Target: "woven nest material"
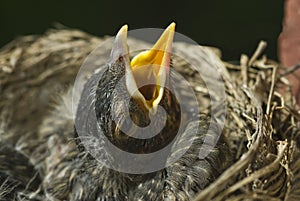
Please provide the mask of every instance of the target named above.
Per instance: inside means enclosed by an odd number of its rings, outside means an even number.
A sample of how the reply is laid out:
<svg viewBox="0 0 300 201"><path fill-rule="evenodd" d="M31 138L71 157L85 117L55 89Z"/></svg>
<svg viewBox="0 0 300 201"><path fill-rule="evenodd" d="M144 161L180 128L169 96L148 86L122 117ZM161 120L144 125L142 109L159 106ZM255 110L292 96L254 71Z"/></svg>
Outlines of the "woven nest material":
<svg viewBox="0 0 300 201"><path fill-rule="evenodd" d="M275 62L269 60L262 54L266 44L261 42L253 56L242 55L239 64L235 65L225 62L220 67L226 89L227 113L224 134L228 137L235 160L234 164L225 171L220 177L197 196L195 200L229 200L233 201L244 200L300 200L300 146L299 115L294 98L291 93L291 87L285 76L288 72L283 70L281 66ZM41 36L27 36L16 39L1 49L0 56L0 85L1 97L0 101L1 123L0 140L11 143L28 156L31 156L34 145L22 146L26 140L38 137L35 131L51 108L52 96L60 92L73 83L79 69L87 55L99 45L106 38L99 38L77 30L63 28L50 30ZM200 88L198 92L204 94L208 92ZM219 50L211 49L218 54ZM5 187L0 184L0 189Z"/></svg>

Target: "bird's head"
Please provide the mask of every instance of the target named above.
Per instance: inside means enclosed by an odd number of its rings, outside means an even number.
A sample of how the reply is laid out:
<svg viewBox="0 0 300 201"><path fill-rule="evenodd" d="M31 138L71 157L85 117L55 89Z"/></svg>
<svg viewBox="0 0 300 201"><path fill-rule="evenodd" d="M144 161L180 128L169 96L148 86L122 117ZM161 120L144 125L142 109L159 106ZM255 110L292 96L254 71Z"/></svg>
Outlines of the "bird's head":
<svg viewBox="0 0 300 201"><path fill-rule="evenodd" d="M171 56L172 46L175 28L175 23L171 23L167 28L151 49L139 53L132 58L130 58L127 42L127 25L123 26L116 35L106 71L103 73L97 86L95 108L98 121L104 133L112 143L125 151L136 153L148 153L156 151L164 147L173 140L178 131L180 122L180 109L174 93L172 93L171 64Z"/></svg>

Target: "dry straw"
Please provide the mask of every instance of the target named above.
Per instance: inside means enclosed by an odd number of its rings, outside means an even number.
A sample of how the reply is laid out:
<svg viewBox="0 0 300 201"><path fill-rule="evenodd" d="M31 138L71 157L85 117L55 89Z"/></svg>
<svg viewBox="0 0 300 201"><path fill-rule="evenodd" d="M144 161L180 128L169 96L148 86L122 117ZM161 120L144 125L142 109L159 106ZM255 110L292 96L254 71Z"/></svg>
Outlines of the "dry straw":
<svg viewBox="0 0 300 201"><path fill-rule="evenodd" d="M291 88L286 76L294 70L284 70L278 63L269 60L262 54L267 44L262 41L251 58L243 54L238 65L223 62L221 69L227 93L227 119L224 134L228 137L234 156L235 161L217 180L196 196L195 201L211 200L215 201L228 200L232 201L245 200L266 200L275 201L283 200L296 201L300 200L300 166L299 149L300 143L299 120L300 116L294 98L291 94ZM51 96L57 93L74 82L77 71L88 54L100 44L105 38L99 38L80 31L61 27L57 29L50 30L41 36L27 36L18 38L2 48L0 52L0 85L1 97L0 101L1 127L0 140L5 140L15 145L21 152L30 157L36 145L32 139L39 138L36 129L51 109ZM199 85L198 92L207 95L207 90Z"/></svg>

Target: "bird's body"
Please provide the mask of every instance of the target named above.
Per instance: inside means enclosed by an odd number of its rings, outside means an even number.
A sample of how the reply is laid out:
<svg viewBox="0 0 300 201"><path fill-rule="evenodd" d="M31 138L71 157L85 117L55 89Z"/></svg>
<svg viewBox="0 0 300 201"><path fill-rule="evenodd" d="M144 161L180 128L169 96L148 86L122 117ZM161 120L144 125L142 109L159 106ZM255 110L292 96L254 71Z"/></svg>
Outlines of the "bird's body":
<svg viewBox="0 0 300 201"><path fill-rule="evenodd" d="M186 130L186 134L194 132L198 132L194 139L183 137L184 140L194 140L192 145L188 150L180 159L170 166L162 170L144 175L133 175L119 172L108 168L102 165L88 154L79 150L73 138L73 120L67 115L64 117L55 112L52 116L46 120L41 127L48 128L47 131L41 130L47 141L48 148L53 154L49 154L42 164L45 170L44 176L43 187L49 199L68 200L141 200L192 200L195 194L199 192L216 179L223 170L228 166L230 159L230 150L222 136L217 145L205 159L199 159L199 152L204 139L206 135L212 135L206 133L209 123L209 118L205 115L201 115L199 119L199 125L194 121L190 122ZM66 112L62 112L62 106L58 107L60 114L68 114L71 108L65 108ZM65 97L64 100L69 99L71 102L71 97ZM61 122L56 120L61 118ZM67 131L62 134L62 130ZM66 123L63 126L62 122ZM199 126L199 128L194 127Z"/></svg>

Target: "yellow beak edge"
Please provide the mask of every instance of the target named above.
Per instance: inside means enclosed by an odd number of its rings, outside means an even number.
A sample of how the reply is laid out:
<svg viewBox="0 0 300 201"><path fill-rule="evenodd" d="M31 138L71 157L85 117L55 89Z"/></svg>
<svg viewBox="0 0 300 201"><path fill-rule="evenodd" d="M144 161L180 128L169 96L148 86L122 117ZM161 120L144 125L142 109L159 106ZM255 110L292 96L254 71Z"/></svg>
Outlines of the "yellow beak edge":
<svg viewBox="0 0 300 201"><path fill-rule="evenodd" d="M133 58L130 63L130 68L126 73L127 76L126 81L127 87L131 93L132 97L142 102L143 105L152 113L156 113L158 104L159 104L163 96L166 83L166 79L170 72L170 66L172 49L172 45L174 36L175 28L175 24L174 22L169 25L155 44L150 50L144 51L140 53ZM135 83L131 82L134 80Z"/></svg>

